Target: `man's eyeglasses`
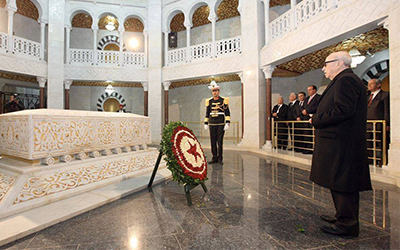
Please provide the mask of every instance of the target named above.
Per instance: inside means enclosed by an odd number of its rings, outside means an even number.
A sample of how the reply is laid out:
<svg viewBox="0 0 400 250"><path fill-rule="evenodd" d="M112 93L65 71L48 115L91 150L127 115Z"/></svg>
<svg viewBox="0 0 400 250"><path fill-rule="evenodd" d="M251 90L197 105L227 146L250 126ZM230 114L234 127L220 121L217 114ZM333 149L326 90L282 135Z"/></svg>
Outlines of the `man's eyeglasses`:
<svg viewBox="0 0 400 250"><path fill-rule="evenodd" d="M336 60L325 61L323 65L325 67L328 65L326 64L333 62L338 61L338 59L334 59Z"/></svg>

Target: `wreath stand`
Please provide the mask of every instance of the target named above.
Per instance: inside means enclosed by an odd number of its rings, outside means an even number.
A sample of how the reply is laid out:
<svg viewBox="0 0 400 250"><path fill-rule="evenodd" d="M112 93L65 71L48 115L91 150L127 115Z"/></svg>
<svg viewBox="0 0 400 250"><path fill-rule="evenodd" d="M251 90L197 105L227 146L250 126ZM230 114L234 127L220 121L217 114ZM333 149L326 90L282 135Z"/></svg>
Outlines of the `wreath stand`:
<svg viewBox="0 0 400 250"><path fill-rule="evenodd" d="M157 173L162 157L163 153L160 149L159 154L155 165L149 182L147 187L150 191L152 188L153 183L156 173ZM188 207L192 205L192 201L190 191L191 190L198 186L199 184L196 184L192 185L184 184L183 186L186 197L188 203ZM205 193L208 191L204 183L201 183L200 185L201 185Z"/></svg>

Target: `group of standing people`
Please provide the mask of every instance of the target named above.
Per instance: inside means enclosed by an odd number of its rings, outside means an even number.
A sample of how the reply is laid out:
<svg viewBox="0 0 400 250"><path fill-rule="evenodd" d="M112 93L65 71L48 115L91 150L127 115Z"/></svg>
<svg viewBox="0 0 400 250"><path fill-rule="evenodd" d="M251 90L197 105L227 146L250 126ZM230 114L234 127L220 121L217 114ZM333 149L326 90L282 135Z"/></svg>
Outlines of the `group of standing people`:
<svg viewBox="0 0 400 250"><path fill-rule="evenodd" d="M9 100L3 107L6 113L13 112L17 111L24 110L24 105L18 100L14 94L10 94L9 99Z"/></svg>
<svg viewBox="0 0 400 250"><path fill-rule="evenodd" d="M272 115L275 121L279 121L277 130L278 132L278 140L277 147L285 150L288 146L288 134L294 142L294 150L297 152L301 152L304 154L312 154L313 143L311 127L313 127L308 123L295 123L293 129L291 121L308 121L316 113L320 96L317 92L317 87L314 85L310 85L307 89L308 97L305 92L299 92L298 94L292 93L289 96L289 103L284 105L284 100L281 96L278 99L277 105L273 106ZM289 131L295 131L293 133Z"/></svg>

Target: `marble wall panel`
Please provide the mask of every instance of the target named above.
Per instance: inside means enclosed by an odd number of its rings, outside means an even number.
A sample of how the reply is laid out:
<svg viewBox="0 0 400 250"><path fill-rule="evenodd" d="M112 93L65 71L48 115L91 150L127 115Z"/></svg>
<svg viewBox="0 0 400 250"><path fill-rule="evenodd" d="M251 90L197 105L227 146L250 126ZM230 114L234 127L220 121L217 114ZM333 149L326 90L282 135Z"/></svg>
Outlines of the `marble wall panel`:
<svg viewBox="0 0 400 250"><path fill-rule="evenodd" d="M101 95L105 93L105 87L101 86L71 86L70 93L70 106L72 110L78 110L97 111L97 102ZM143 107L144 99L143 88L133 88L119 87L115 87L115 91L121 95L122 95L125 100L126 106L126 110L132 113L136 114L143 115Z"/></svg>
<svg viewBox="0 0 400 250"><path fill-rule="evenodd" d="M224 39L239 36L241 35L241 31L240 16L216 22L216 40ZM210 42L212 41L212 25L210 24L205 25L194 28L191 29L191 45L195 45ZM186 47L186 30L178 32L178 48Z"/></svg>
<svg viewBox="0 0 400 250"><path fill-rule="evenodd" d="M4 8L0 8L0 32L7 33L8 29L7 26L8 28L8 16L6 10Z"/></svg>
<svg viewBox="0 0 400 250"><path fill-rule="evenodd" d="M192 121L196 122L203 121L206 113L205 100L212 97L212 94L206 85L195 85L197 86L192 86L176 88L169 91L169 121ZM241 82L225 82L223 83L218 83L221 87L221 96L229 97L230 103L231 121L239 122L241 123Z"/></svg>
<svg viewBox="0 0 400 250"><path fill-rule="evenodd" d="M27 17L19 14L15 14L14 17L14 32L15 36L16 36L30 40L37 42L40 42L40 25L37 21Z"/></svg>

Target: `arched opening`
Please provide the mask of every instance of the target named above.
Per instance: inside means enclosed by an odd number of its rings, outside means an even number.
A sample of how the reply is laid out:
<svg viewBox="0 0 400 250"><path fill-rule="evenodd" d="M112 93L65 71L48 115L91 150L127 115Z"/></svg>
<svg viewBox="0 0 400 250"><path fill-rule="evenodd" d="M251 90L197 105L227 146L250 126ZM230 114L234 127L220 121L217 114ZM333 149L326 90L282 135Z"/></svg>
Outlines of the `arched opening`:
<svg viewBox="0 0 400 250"><path fill-rule="evenodd" d="M217 6L217 15L218 19L216 25L216 40L231 38L236 37L241 35L241 29L240 14L238 10L239 0L224 0Z"/></svg>
<svg viewBox="0 0 400 250"><path fill-rule="evenodd" d="M184 25L185 19L184 13L180 11L178 11L172 18L169 24L169 27L170 31L176 33L176 48L182 48L187 46L186 29Z"/></svg>
<svg viewBox="0 0 400 250"><path fill-rule="evenodd" d="M127 51L136 52L144 52L144 46L145 48L143 32L144 30L144 24L139 18L132 16L130 16L125 19L124 23L124 27L125 31L123 37L120 39L123 39L123 43L126 45Z"/></svg>
<svg viewBox="0 0 400 250"><path fill-rule="evenodd" d="M93 34L92 29L93 19L91 15L87 12L83 10L78 10L73 16L71 22L72 29L71 31L70 48L75 49L93 49Z"/></svg>
<svg viewBox="0 0 400 250"><path fill-rule="evenodd" d="M115 15L111 13L105 13L101 15L98 22L98 26L100 30L105 30L111 32L115 31L116 33L118 30L119 26L119 22L116 16L117 15Z"/></svg>
<svg viewBox="0 0 400 250"><path fill-rule="evenodd" d="M14 16L14 20L13 24L14 28L14 35L18 37L24 38L36 42L40 42L40 25L38 21L40 17L40 12L38 8L38 3L35 4L32 0L17 0L16 3L17 7L17 11Z"/></svg>
<svg viewBox="0 0 400 250"><path fill-rule="evenodd" d="M192 8L193 12L190 13L192 13L191 20L193 25L190 33L191 37L190 36L191 45L196 45L204 43L211 42L212 41L211 30L211 25L206 25L211 23L208 19L210 12L210 7L205 3L199 3ZM209 35L203 35L205 34L211 34Z"/></svg>

